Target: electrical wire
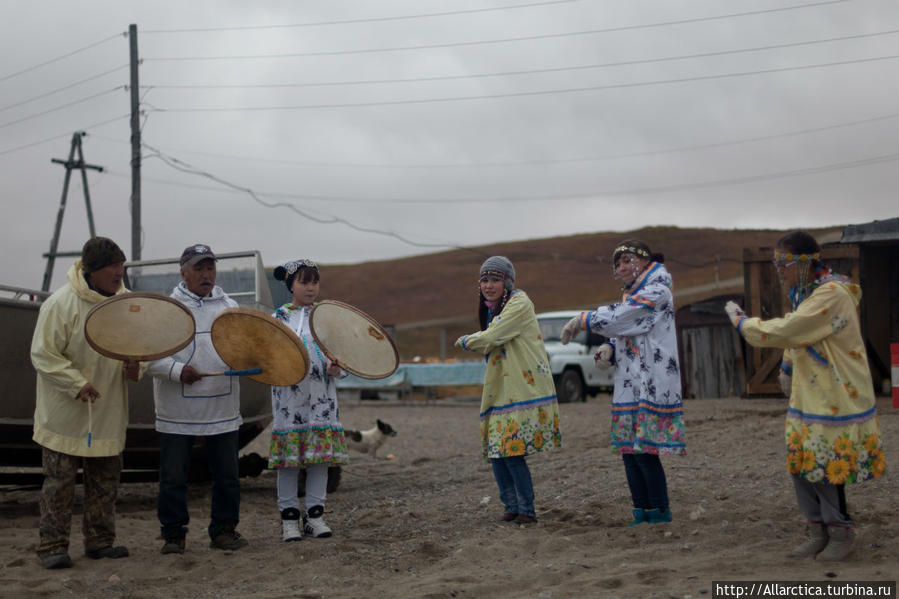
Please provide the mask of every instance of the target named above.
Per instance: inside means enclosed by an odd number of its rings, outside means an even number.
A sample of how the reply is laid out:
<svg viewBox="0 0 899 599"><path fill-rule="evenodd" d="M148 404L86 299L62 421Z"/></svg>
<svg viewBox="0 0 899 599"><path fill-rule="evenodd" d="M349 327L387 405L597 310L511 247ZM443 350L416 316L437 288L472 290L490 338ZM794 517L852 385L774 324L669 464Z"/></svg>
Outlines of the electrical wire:
<svg viewBox="0 0 899 599"><path fill-rule="evenodd" d="M538 201L542 202L590 199L674 192L755 183L863 167L892 162L899 160L899 153L895 153L856 160L833 163L805 168L676 184L607 190L598 190L581 193L560 193L520 196L502 196L423 198L356 197L313 194L296 194L273 192L260 192L221 181L214 176L195 168L148 145L142 144L154 152L156 156L171 166L188 165L182 171L200 175L220 183L226 184L233 189L252 194L255 200L269 207L291 205L283 203L273 204L264 203L258 198L265 197L309 201L323 201L334 203L447 205L452 204L530 202ZM175 186L183 186L184 184L168 181L157 181Z"/></svg>
<svg viewBox="0 0 899 599"><path fill-rule="evenodd" d="M798 136L863 125L899 118L899 113L892 113L858 120L772 134L704 144L699 144L627 153L577 157L565 159L550 159L494 162L482 161L475 163L429 163L407 164L313 162L207 152L180 148L168 150L210 157L315 168L359 168L382 169L438 169L501 168L527 166L543 166L608 161L695 151L733 146ZM94 134L92 137L114 143L128 144L131 142L106 137Z"/></svg>
<svg viewBox="0 0 899 599"><path fill-rule="evenodd" d="M257 203L267 208L285 208L307 219L320 224L342 224L356 231L390 237L412 246L426 248L444 248L464 250L470 249L459 245L444 243L425 243L415 241L395 232L360 226L346 219L331 215L326 218L317 217L288 202L266 202L252 189L233 183L215 175L192 166L178 159L164 154L148 145L144 144L148 149L154 150L155 154L149 157L156 157L173 169L194 175L203 177L230 188L247 194Z"/></svg>
<svg viewBox="0 0 899 599"><path fill-rule="evenodd" d="M57 57L32 66L10 74L0 77L0 82L5 81L29 72L59 61L103 44L109 41L117 38L123 36L127 37L127 32L123 32L109 37Z"/></svg>
<svg viewBox="0 0 899 599"><path fill-rule="evenodd" d="M183 113L253 111L299 110L371 107L456 102L461 101L469 101L562 94L580 93L682 83L787 72L873 62L898 59L899 55L882 56L814 64L697 76L636 82L567 88L449 97L399 100L277 106L190 108L153 108L159 112L179 112Z"/></svg>
<svg viewBox="0 0 899 599"><path fill-rule="evenodd" d="M603 28L579 31L489 40L481 40L440 44L434 44L353 50L343 50L256 56L250 55L215 56L171 57L151 58L144 59L150 61L196 61L219 60L242 60L264 58L279 58L325 56L390 52L414 50L446 48L508 43L600 34L676 25L696 23L774 13L841 3L850 0L826 0L819 2L728 14L682 19L644 24Z"/></svg>
<svg viewBox="0 0 899 599"><path fill-rule="evenodd" d="M141 34L199 33L231 31L244 31L312 27L352 24L395 21L482 13L554 5L565 4L582 0L550 0L548 1L523 4L451 11L382 17L376 17L291 24L276 25L242 26L207 28L196 28L161 30L142 30Z"/></svg>
<svg viewBox="0 0 899 599"><path fill-rule="evenodd" d="M77 86L90 81L95 80L115 72L129 67L129 65L124 65L84 79L44 93L6 106L0 107L0 112L32 102L37 100L42 99Z"/></svg>
<svg viewBox="0 0 899 599"><path fill-rule="evenodd" d="M117 86L117 87L85 97L67 103L41 112L0 124L0 129L29 120L64 109L114 92L122 90L126 86Z"/></svg>
<svg viewBox="0 0 899 599"><path fill-rule="evenodd" d="M60 134L4 150L0 150L0 156L12 153L70 136L71 132ZM124 119L130 118L130 114L127 114L119 116L87 126L75 129L88 130L99 127Z"/></svg>
<svg viewBox="0 0 899 599"><path fill-rule="evenodd" d="M541 74L656 63L701 58L705 58L796 47L890 35L899 33L899 29L851 35L823 39L777 44L748 48L697 53L674 56L569 66L538 69L527 69L473 74L367 80L358 80L322 82L260 84L156 84L141 86L150 89L252 89L326 87L357 85L413 83Z"/></svg>

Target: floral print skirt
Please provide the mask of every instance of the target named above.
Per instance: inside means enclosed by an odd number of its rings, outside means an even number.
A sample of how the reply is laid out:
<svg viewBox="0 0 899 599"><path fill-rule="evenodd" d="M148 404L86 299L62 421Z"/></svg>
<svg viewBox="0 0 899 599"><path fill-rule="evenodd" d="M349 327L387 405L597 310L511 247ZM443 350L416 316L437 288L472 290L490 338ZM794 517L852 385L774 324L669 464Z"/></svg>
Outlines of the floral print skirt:
<svg viewBox="0 0 899 599"><path fill-rule="evenodd" d="M483 454L486 459L522 456L561 447L561 436L558 405L555 396L509 404L505 406L492 408L481 415L481 434Z"/></svg>
<svg viewBox="0 0 899 599"><path fill-rule="evenodd" d="M685 428L681 405L673 406L663 406L641 401L637 403L613 404L611 420L611 444L617 454L640 453L659 455L685 455Z"/></svg>
<svg viewBox="0 0 899 599"><path fill-rule="evenodd" d="M320 426L280 431L273 431L270 448L269 469L300 467L311 464L346 464L348 460L347 444L343 429L327 426Z"/></svg>
<svg viewBox="0 0 899 599"><path fill-rule="evenodd" d="M785 428L787 451L787 469L791 474L795 474L813 483L822 482L837 485L859 482L882 476L886 468L883 449L880 441L878 421L876 417L861 423L836 426L818 424L806 424L799 418L787 418Z"/></svg>

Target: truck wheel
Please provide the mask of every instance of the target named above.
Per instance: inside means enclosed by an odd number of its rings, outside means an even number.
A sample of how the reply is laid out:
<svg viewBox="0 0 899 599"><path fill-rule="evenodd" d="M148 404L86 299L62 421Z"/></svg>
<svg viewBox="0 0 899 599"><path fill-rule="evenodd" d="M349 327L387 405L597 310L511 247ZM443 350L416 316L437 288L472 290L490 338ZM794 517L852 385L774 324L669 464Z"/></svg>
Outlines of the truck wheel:
<svg viewBox="0 0 899 599"><path fill-rule="evenodd" d="M568 403L574 401L583 401L585 397L584 383L579 372L572 369L564 371L559 379L557 386L557 395L559 403Z"/></svg>

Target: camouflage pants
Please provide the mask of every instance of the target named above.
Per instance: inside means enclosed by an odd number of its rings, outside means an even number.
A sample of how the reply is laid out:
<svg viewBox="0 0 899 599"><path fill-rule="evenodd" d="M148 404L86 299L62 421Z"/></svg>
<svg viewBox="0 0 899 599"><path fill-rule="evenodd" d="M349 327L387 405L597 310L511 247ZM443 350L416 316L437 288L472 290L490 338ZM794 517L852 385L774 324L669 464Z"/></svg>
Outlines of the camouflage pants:
<svg viewBox="0 0 899 599"><path fill-rule="evenodd" d="M112 545L115 539L115 504L122 465L122 455L90 458L65 454L42 447L42 456L44 480L40 496L40 543L37 551L39 558L52 554L68 552L77 471L80 465L83 470L84 488L83 531L85 550L89 551Z"/></svg>

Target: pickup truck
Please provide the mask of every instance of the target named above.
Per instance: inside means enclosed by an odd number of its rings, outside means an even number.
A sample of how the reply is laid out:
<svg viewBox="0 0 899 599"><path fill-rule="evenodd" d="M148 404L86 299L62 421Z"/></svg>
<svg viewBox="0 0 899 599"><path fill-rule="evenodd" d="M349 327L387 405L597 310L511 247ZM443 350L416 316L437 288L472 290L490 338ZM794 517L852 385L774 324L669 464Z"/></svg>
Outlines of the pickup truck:
<svg viewBox="0 0 899 599"><path fill-rule="evenodd" d="M598 334L582 331L566 345L561 345L560 334L563 326L572 318L580 314L580 311L556 311L536 314L549 360L559 402L586 401L587 394L594 395L604 390L609 390L613 387L614 368L603 370L596 367L593 358L594 354L606 338Z"/></svg>

